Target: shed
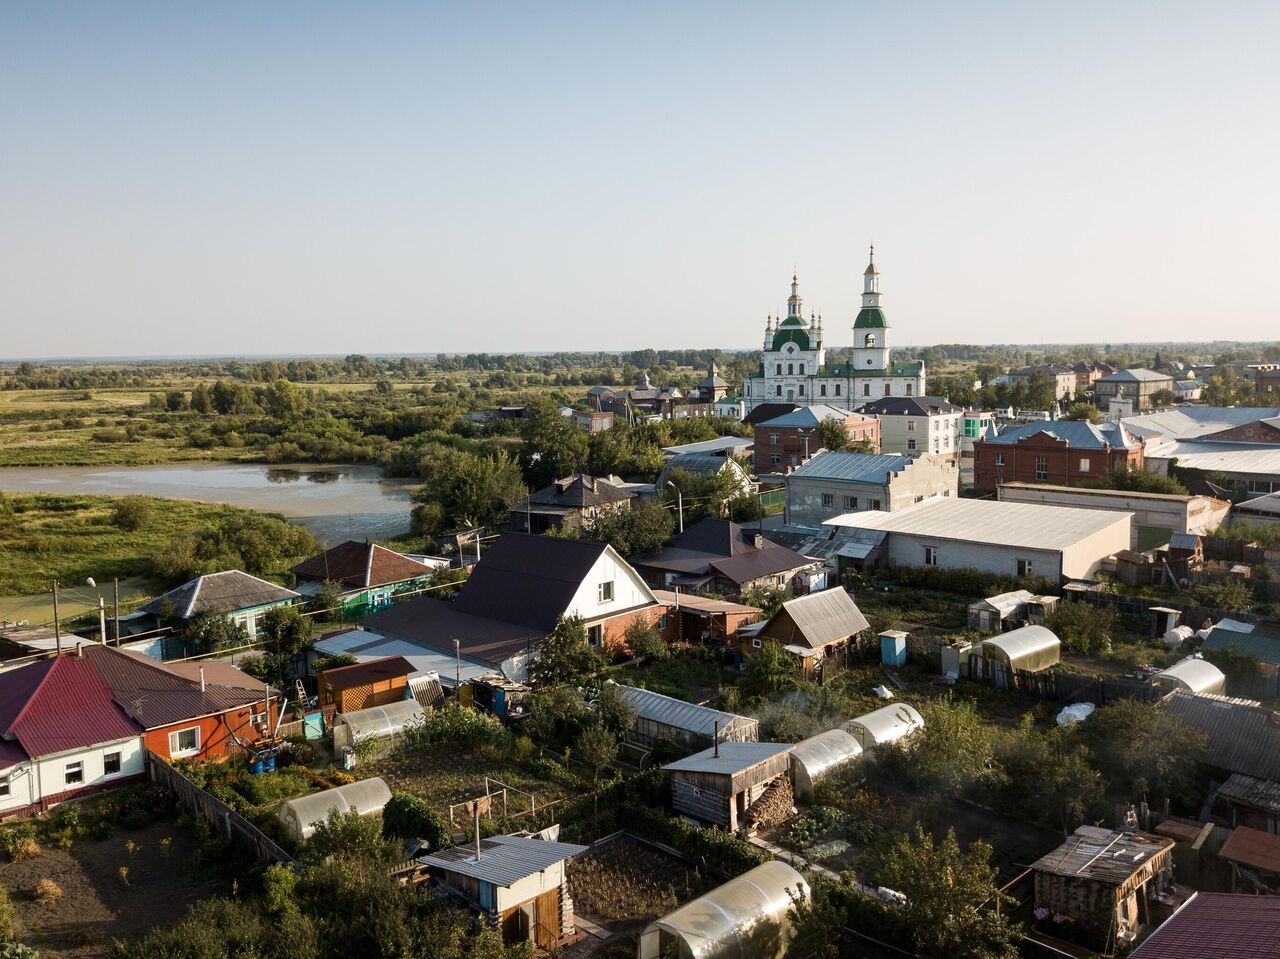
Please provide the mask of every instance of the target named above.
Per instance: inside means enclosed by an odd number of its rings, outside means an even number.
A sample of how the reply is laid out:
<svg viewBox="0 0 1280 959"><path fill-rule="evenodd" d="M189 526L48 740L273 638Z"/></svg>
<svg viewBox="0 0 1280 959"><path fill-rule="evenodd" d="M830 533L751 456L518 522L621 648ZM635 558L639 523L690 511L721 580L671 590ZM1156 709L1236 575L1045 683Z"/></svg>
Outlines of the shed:
<svg viewBox="0 0 1280 959"><path fill-rule="evenodd" d="M381 738L397 734L410 724L424 722L425 712L421 704L415 699L406 699L398 702L340 714L336 717L333 728L334 748L339 751L344 747L364 740Z"/></svg>
<svg viewBox="0 0 1280 959"><path fill-rule="evenodd" d="M809 887L802 875L784 861L772 860L758 866L682 906L645 927L638 944L637 959L664 959L669 956L685 959L780 959L784 954L792 932L788 915L796 897L809 897Z"/></svg>
<svg viewBox="0 0 1280 959"><path fill-rule="evenodd" d="M836 728L813 736L798 743L791 752L791 776L796 797L812 802L816 783L833 772L858 760L862 752L862 746L849 732Z"/></svg>
<svg viewBox="0 0 1280 959"><path fill-rule="evenodd" d="M354 809L361 817L380 812L391 797L391 791L381 778L374 777L320 792L306 795L282 802L277 816L295 839L308 839L314 834L316 824L325 821L331 812L345 813Z"/></svg>
<svg viewBox="0 0 1280 959"><path fill-rule="evenodd" d="M758 740L758 720L691 703L642 688L618 684L617 689L622 699L635 710L636 717L626 738L643 746L652 747L661 739L670 739L691 749L711 744L717 730L720 742L754 742Z"/></svg>
<svg viewBox="0 0 1280 959"><path fill-rule="evenodd" d="M1226 680L1224 673L1214 665L1203 658L1192 656L1183 659L1173 665L1153 675L1151 679L1154 684L1167 691L1179 689L1194 693L1224 693Z"/></svg>
<svg viewBox="0 0 1280 959"><path fill-rule="evenodd" d="M1061 657L1061 642L1055 634L1044 626L1028 625L993 638L981 641L982 652L985 657L1008 667L1037 672L1046 669L1059 662Z"/></svg>
<svg viewBox="0 0 1280 959"><path fill-rule="evenodd" d="M898 740L923 727L924 721L920 713L908 703L897 703L880 708L844 724L843 729L853 737L864 751L880 745Z"/></svg>
<svg viewBox="0 0 1280 959"><path fill-rule="evenodd" d="M898 668L905 666L907 661L907 642L909 634L903 631L895 630L885 630L879 634L882 664Z"/></svg>
<svg viewBox="0 0 1280 959"><path fill-rule="evenodd" d="M676 813L736 831L741 818L773 780L789 771L789 754L794 747L784 743L743 743L727 742L662 767L672 775L672 806Z"/></svg>

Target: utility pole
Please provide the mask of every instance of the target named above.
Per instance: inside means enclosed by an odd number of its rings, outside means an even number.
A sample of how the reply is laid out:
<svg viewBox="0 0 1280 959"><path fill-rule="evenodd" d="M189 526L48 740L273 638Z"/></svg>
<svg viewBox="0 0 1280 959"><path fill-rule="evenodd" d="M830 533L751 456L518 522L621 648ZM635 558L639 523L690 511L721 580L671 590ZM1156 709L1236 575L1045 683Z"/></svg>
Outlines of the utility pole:
<svg viewBox="0 0 1280 959"><path fill-rule="evenodd" d="M107 642L105 604L104 598L100 594L98 598L98 605L100 632L100 643L105 646Z"/></svg>
<svg viewBox="0 0 1280 959"><path fill-rule="evenodd" d="M120 610L119 587L119 580L115 577L114 582L114 637L116 646L120 646Z"/></svg>
<svg viewBox="0 0 1280 959"><path fill-rule="evenodd" d="M457 704L461 705L460 663L460 641L456 638L453 640L455 648L455 693Z"/></svg>
<svg viewBox="0 0 1280 959"><path fill-rule="evenodd" d="M55 578L52 583L54 625L56 653L60 655L61 651L59 608L59 584Z"/></svg>

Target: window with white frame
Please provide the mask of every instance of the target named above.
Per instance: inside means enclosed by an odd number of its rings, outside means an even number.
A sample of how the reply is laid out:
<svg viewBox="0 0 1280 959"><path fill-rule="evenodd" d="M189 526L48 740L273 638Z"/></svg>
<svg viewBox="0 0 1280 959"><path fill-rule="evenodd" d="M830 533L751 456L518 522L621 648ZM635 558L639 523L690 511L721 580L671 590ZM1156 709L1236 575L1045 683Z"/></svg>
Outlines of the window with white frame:
<svg viewBox="0 0 1280 959"><path fill-rule="evenodd" d="M251 714L249 719L250 725L256 728L264 726L269 723L269 717L267 712L263 711L256 711Z"/></svg>
<svg viewBox="0 0 1280 959"><path fill-rule="evenodd" d="M589 645L597 648L602 646L603 636L603 627L599 624L588 627L587 632L587 640Z"/></svg>
<svg viewBox="0 0 1280 959"><path fill-rule="evenodd" d="M917 427L916 421L911 418L907 418L906 428L908 432L915 432Z"/></svg>
<svg viewBox="0 0 1280 959"><path fill-rule="evenodd" d="M798 364L798 371L799 375L805 375L805 364L802 362Z"/></svg>
<svg viewBox="0 0 1280 959"><path fill-rule="evenodd" d="M84 781L84 765L82 761L67 763L64 768L64 780L66 785L82 784Z"/></svg>
<svg viewBox="0 0 1280 959"><path fill-rule="evenodd" d="M122 753L117 751L104 754L103 761L104 775L109 776L119 774L122 768Z"/></svg>
<svg viewBox="0 0 1280 959"><path fill-rule="evenodd" d="M917 441L913 438L907 439L907 450L913 451L917 449Z"/></svg>
<svg viewBox="0 0 1280 959"><path fill-rule="evenodd" d="M870 499L870 509L875 510L881 510L881 499Z"/></svg>
<svg viewBox="0 0 1280 959"><path fill-rule="evenodd" d="M924 558L924 566L938 566L938 548L934 546L923 546Z"/></svg>
<svg viewBox="0 0 1280 959"><path fill-rule="evenodd" d="M780 465L781 461L781 456L775 453L770 455L770 461L772 465Z"/></svg>
<svg viewBox="0 0 1280 959"><path fill-rule="evenodd" d="M762 648L762 641L758 638L752 638L752 644L753 648Z"/></svg>
<svg viewBox="0 0 1280 959"><path fill-rule="evenodd" d="M0 798L11 796L10 778L6 776L4 777L0 777Z"/></svg>
<svg viewBox="0 0 1280 959"><path fill-rule="evenodd" d="M614 598L614 581L606 581L598 584L597 588L598 602L601 603L611 602Z"/></svg>
<svg viewBox="0 0 1280 959"><path fill-rule="evenodd" d="M1086 457L1081 457L1079 460L1079 472L1084 473L1088 473L1090 468L1090 460Z"/></svg>
<svg viewBox="0 0 1280 959"><path fill-rule="evenodd" d="M200 730L198 726L169 732L169 749L171 757L179 757L193 755L199 752L200 746Z"/></svg>
<svg viewBox="0 0 1280 959"><path fill-rule="evenodd" d="M778 445L780 438L780 434L776 433L769 433L769 445Z"/></svg>
<svg viewBox="0 0 1280 959"><path fill-rule="evenodd" d="M857 509L858 505L858 498L854 496L844 496L844 503L846 509Z"/></svg>
<svg viewBox="0 0 1280 959"><path fill-rule="evenodd" d="M997 453L995 457L995 465L1000 467L1005 465L1005 458L1003 453Z"/></svg>

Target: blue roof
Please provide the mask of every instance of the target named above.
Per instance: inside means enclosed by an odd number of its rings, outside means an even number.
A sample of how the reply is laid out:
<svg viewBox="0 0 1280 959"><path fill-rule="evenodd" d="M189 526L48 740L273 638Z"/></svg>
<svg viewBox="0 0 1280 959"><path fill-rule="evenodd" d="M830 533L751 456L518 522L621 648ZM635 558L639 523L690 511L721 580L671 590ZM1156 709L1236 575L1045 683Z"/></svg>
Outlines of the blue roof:
<svg viewBox="0 0 1280 959"><path fill-rule="evenodd" d="M1121 450L1133 447L1126 432L1118 423L1091 424L1085 421L1062 420L1054 421L1042 420L1005 428L993 439L985 439L986 442L999 445L1013 445L1022 439L1046 432L1067 442L1070 447L1077 449L1102 449L1107 445Z"/></svg>
<svg viewBox="0 0 1280 959"><path fill-rule="evenodd" d="M1180 550L1194 551L1200 543L1200 536L1190 533L1172 533L1168 544L1170 548Z"/></svg>
<svg viewBox="0 0 1280 959"><path fill-rule="evenodd" d="M1255 629L1251 632L1243 632L1216 626L1210 632L1201 646L1202 651L1225 650L1231 646L1240 654L1252 657L1260 662L1280 666L1280 636L1268 630Z"/></svg>
<svg viewBox="0 0 1280 959"><path fill-rule="evenodd" d="M788 476L793 477L842 480L882 485L887 481L889 474L901 471L913 462L911 457L899 454L876 454L828 451L819 454Z"/></svg>
<svg viewBox="0 0 1280 959"><path fill-rule="evenodd" d="M838 409L826 404L816 404L811 406L801 408L764 422L757 425L769 427L816 427L819 422L833 418L843 420L850 415L848 411Z"/></svg>

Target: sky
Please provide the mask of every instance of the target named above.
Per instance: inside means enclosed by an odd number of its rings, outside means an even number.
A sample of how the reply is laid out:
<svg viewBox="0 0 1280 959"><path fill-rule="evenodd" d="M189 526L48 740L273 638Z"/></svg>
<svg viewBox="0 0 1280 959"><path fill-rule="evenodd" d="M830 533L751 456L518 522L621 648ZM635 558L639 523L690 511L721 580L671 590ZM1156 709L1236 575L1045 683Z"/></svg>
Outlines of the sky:
<svg viewBox="0 0 1280 959"><path fill-rule="evenodd" d="M1280 3L661 3L42 3L0 0L0 357L452 352L759 347L767 314L783 310L795 268L807 306L823 312L829 347L850 345L868 244L874 241L894 344L1280 339L1280 55Z"/></svg>

